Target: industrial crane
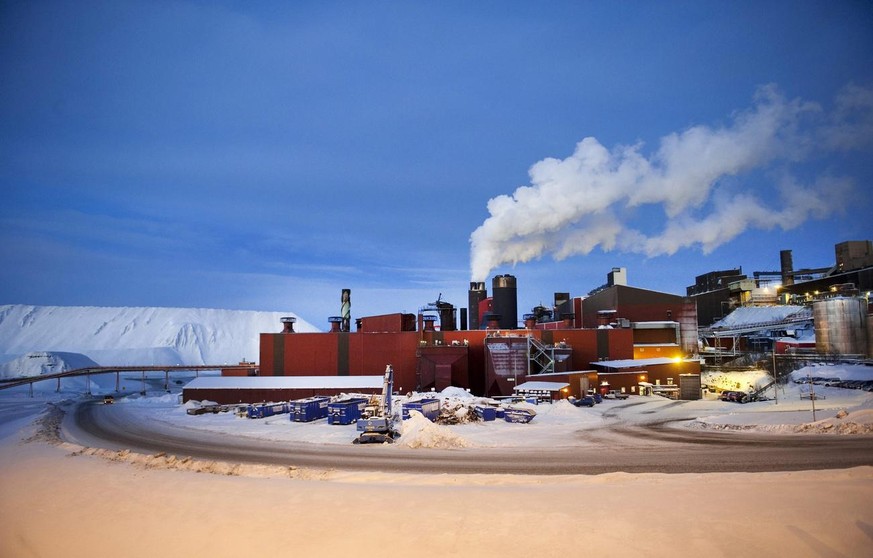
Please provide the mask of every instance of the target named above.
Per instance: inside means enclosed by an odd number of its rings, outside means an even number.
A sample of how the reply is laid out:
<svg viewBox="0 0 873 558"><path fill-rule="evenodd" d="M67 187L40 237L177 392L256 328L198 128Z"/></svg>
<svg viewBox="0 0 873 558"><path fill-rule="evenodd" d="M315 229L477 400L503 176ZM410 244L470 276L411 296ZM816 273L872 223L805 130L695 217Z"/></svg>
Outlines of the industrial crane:
<svg viewBox="0 0 873 558"><path fill-rule="evenodd" d="M363 411L361 417L357 422L357 430L362 433L353 442L357 444L364 443L391 443L399 434L394 428L392 412L393 368L389 363L385 369L381 399L374 395Z"/></svg>

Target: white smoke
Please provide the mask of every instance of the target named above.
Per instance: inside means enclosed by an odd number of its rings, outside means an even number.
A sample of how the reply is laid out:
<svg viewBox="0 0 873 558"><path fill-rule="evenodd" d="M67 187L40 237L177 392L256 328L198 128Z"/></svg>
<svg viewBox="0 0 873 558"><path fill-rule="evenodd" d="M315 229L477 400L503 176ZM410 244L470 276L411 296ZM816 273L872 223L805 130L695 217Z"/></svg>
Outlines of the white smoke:
<svg viewBox="0 0 873 558"><path fill-rule="evenodd" d="M815 103L785 99L773 84L758 89L752 108L733 115L729 125L722 127L697 126L663 137L657 150L648 156L642 154L642 144L607 149L593 137L584 138L567 159L546 158L529 169L531 185L517 188L513 194L494 197L487 204L490 215L471 235L471 280L484 281L492 269L504 263L516 264L550 254L557 260L588 253L595 249L641 253L648 256L671 255L681 249L698 247L706 254L749 229L794 228L809 219L827 217L839 208L853 184L850 179L822 175L809 184L800 184L789 174L788 167L824 152L870 146L873 141L873 90L851 85L838 95L831 115ZM648 235L630 226L635 212L645 206L661 206L664 224L661 231ZM772 183L738 192L741 174L777 166Z"/></svg>

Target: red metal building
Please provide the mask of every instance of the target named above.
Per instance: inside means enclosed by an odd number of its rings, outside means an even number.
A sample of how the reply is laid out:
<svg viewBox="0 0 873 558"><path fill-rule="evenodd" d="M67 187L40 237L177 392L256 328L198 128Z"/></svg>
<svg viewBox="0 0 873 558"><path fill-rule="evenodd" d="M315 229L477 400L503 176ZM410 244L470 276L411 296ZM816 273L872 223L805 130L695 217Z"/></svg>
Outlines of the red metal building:
<svg viewBox="0 0 873 558"><path fill-rule="evenodd" d="M441 390L449 386L465 388L478 395L511 395L514 382L523 382L531 371L528 356L514 368L496 365L493 356L495 351L486 349L486 344L509 340L514 352L529 350L528 337L549 356L557 349L561 370L590 370L590 361L634 358L633 334L630 329L570 329L551 330L371 331L315 333L262 333L260 339L260 376L349 376L372 375L390 364L394 367L394 389L405 391ZM405 321L381 317L381 324L399 324Z"/></svg>

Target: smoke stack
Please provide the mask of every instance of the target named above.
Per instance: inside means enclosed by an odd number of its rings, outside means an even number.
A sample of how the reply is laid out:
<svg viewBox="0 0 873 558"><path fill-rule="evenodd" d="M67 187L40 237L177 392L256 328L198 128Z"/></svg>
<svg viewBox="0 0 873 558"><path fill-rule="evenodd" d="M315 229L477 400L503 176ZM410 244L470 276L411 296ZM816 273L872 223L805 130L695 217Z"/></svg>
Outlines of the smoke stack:
<svg viewBox="0 0 873 558"><path fill-rule="evenodd" d="M492 281L492 306L494 313L500 315L500 329L517 329L518 325L517 296L516 278L511 275L508 274L495 276Z"/></svg>
<svg viewBox="0 0 873 558"><path fill-rule="evenodd" d="M342 328L343 316L332 316L328 318L328 320L331 326L331 332L334 333L342 331L341 326Z"/></svg>
<svg viewBox="0 0 873 558"><path fill-rule="evenodd" d="M490 313L483 316L486 324L486 329L493 330L501 329L500 325L501 317L499 314Z"/></svg>
<svg viewBox="0 0 873 558"><path fill-rule="evenodd" d="M340 330L346 332L350 331L350 324L351 314L350 307L351 303L350 298L351 289L342 289L341 294L341 316Z"/></svg>
<svg viewBox="0 0 873 558"><path fill-rule="evenodd" d="M469 323L469 330L478 330L480 327L480 315L479 310L480 304L487 296L484 282L471 282L468 297Z"/></svg>
<svg viewBox="0 0 873 558"><path fill-rule="evenodd" d="M794 284L793 263L791 250L780 250L781 276L783 286L789 286Z"/></svg>
<svg viewBox="0 0 873 558"><path fill-rule="evenodd" d="M435 326L434 324L437 319L437 317L433 315L422 315L423 327L423 331L430 332L435 331Z"/></svg>
<svg viewBox="0 0 873 558"><path fill-rule="evenodd" d="M294 324L296 321L296 317L283 317L279 319L283 325L283 329L282 333L294 333Z"/></svg>

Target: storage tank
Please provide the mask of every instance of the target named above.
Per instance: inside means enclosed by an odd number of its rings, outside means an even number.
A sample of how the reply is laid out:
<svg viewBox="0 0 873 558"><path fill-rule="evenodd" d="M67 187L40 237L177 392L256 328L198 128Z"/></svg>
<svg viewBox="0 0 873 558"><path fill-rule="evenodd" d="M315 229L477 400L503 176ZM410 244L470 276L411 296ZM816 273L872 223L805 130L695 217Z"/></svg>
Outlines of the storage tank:
<svg viewBox="0 0 873 558"><path fill-rule="evenodd" d="M816 349L819 353L828 354L853 355L868 355L868 316L866 299L855 297L837 297L813 302L813 314L815 330Z"/></svg>
<svg viewBox="0 0 873 558"><path fill-rule="evenodd" d="M516 280L514 276L507 274L495 276L492 281L492 309L494 313L500 315L499 326L502 329L518 329L517 291Z"/></svg>
<svg viewBox="0 0 873 558"><path fill-rule="evenodd" d="M871 313L868 304L867 335L867 347L868 351L867 356L873 358L873 313Z"/></svg>

